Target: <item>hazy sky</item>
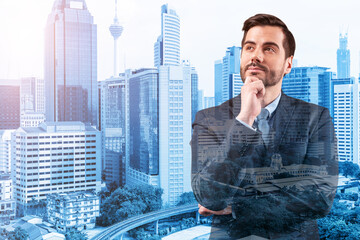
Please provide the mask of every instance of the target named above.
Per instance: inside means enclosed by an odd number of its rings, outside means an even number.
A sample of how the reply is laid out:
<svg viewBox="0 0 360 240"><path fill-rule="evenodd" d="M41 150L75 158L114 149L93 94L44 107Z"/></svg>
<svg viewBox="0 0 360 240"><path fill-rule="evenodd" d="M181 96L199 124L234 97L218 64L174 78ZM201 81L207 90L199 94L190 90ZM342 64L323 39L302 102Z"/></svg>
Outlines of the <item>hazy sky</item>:
<svg viewBox="0 0 360 240"><path fill-rule="evenodd" d="M160 33L160 9L162 4L167 3L176 10L181 20L181 58L189 60L197 68L199 76L199 88L204 89L207 96L213 95L214 67L214 61L223 57L227 48L234 45L240 46L242 35L241 27L245 19L257 13L268 13L276 15L284 21L293 33L297 42L297 48L295 54L299 66L320 66L329 67L336 72L336 53L339 43L338 39L340 30L348 31L349 38L348 46L351 51L351 75L359 77L360 25L360 2L356 0L304 0L300 1L280 0L276 1L262 0L254 1L232 0L171 0L167 1L151 0L119 0L118 15L125 30L119 40L119 59L120 69L129 68L153 67L153 45ZM33 76L43 77L44 31L48 15L51 11L54 0L0 0L0 79L10 79ZM88 8L93 17L98 29L98 80L106 79L113 74L113 40L108 29L113 20L115 0L86 0Z"/></svg>

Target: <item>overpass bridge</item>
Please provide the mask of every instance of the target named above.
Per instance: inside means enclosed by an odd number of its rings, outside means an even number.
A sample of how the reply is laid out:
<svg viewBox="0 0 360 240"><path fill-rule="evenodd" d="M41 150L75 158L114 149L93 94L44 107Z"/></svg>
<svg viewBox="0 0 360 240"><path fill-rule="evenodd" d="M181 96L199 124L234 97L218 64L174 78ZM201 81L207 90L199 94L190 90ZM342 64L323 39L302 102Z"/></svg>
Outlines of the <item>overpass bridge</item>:
<svg viewBox="0 0 360 240"><path fill-rule="evenodd" d="M200 215L198 212L198 204L193 205L188 205L170 208L144 214L130 218L121 222L115 224L107 228L98 234L94 236L91 240L108 240L118 237L122 238L122 234L123 234L137 227L150 223L155 222L155 230L158 235L158 226L159 220L186 213L196 212L196 222L199 223L200 221Z"/></svg>

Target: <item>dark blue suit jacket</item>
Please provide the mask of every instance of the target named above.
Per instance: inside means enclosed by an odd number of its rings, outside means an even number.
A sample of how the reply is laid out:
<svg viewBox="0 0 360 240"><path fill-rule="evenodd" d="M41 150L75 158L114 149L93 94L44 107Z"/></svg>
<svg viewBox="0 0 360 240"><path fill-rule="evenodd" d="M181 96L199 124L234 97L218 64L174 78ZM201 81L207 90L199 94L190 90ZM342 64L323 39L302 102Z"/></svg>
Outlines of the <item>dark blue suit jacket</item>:
<svg viewBox="0 0 360 240"><path fill-rule="evenodd" d="M211 239L237 239L252 235L259 236L270 239L319 239L316 220L323 217L330 211L336 190L338 172L337 151L337 144L332 121L328 109L293 98L282 93L279 105L270 119L272 140L269 146L265 146L261 136L261 132L250 129L235 119L240 111L241 102L240 95L216 107L203 110L197 113L193 126L192 149L192 188L197 201L203 206L211 210L222 210L231 204L232 208L232 215L213 217Z"/></svg>

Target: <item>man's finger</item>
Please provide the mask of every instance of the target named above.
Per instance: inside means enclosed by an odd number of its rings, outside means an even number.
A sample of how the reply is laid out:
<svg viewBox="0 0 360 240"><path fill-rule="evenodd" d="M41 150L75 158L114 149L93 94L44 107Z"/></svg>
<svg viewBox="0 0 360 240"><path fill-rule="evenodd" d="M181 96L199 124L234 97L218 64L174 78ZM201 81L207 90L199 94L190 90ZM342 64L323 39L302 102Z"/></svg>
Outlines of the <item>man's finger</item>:
<svg viewBox="0 0 360 240"><path fill-rule="evenodd" d="M262 81L260 80L252 82L247 85L247 88L252 89L253 89L255 94L256 94L258 98L262 98L265 94L265 87Z"/></svg>
<svg viewBox="0 0 360 240"><path fill-rule="evenodd" d="M258 81L262 81L260 79L254 76L249 76L245 78L245 80L244 84L247 84Z"/></svg>
<svg viewBox="0 0 360 240"><path fill-rule="evenodd" d="M206 207L203 207L200 205L201 206L198 211L200 212L198 213L204 216L209 216L213 214L213 211L210 210L205 208Z"/></svg>

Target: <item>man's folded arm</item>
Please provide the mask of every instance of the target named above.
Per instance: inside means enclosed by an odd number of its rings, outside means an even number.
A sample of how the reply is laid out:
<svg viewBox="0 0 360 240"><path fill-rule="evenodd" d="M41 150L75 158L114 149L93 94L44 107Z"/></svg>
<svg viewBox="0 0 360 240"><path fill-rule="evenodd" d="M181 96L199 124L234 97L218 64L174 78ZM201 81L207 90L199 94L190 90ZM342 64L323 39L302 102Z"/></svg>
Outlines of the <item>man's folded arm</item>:
<svg viewBox="0 0 360 240"><path fill-rule="evenodd" d="M262 140L260 134L244 125L234 119L224 122L218 122L212 118L207 118L203 112L199 112L196 116L193 126L193 135L191 143L192 147L192 186L194 194L199 204L210 210L217 211L224 209L233 202L233 197L238 190L243 179L241 179L241 171L246 171L247 166L256 153L254 146L259 145Z"/></svg>
<svg viewBox="0 0 360 240"><path fill-rule="evenodd" d="M234 214L239 221L246 219L247 209L255 205L265 205L271 202L264 215L255 217L257 221L262 220L268 221L271 219L279 222L279 224L289 225L290 222L298 223L303 221L325 217L331 209L336 192L338 177L337 144L333 125L327 108L321 112L316 126L310 136L308 141L306 154L302 164L298 165L297 171L303 176L285 176L278 180L266 181L267 189L273 189L264 193L264 185L253 185L254 190L258 192L263 192L263 195L250 200L246 200L250 197L245 197L238 195L232 200L236 203L232 207Z"/></svg>

